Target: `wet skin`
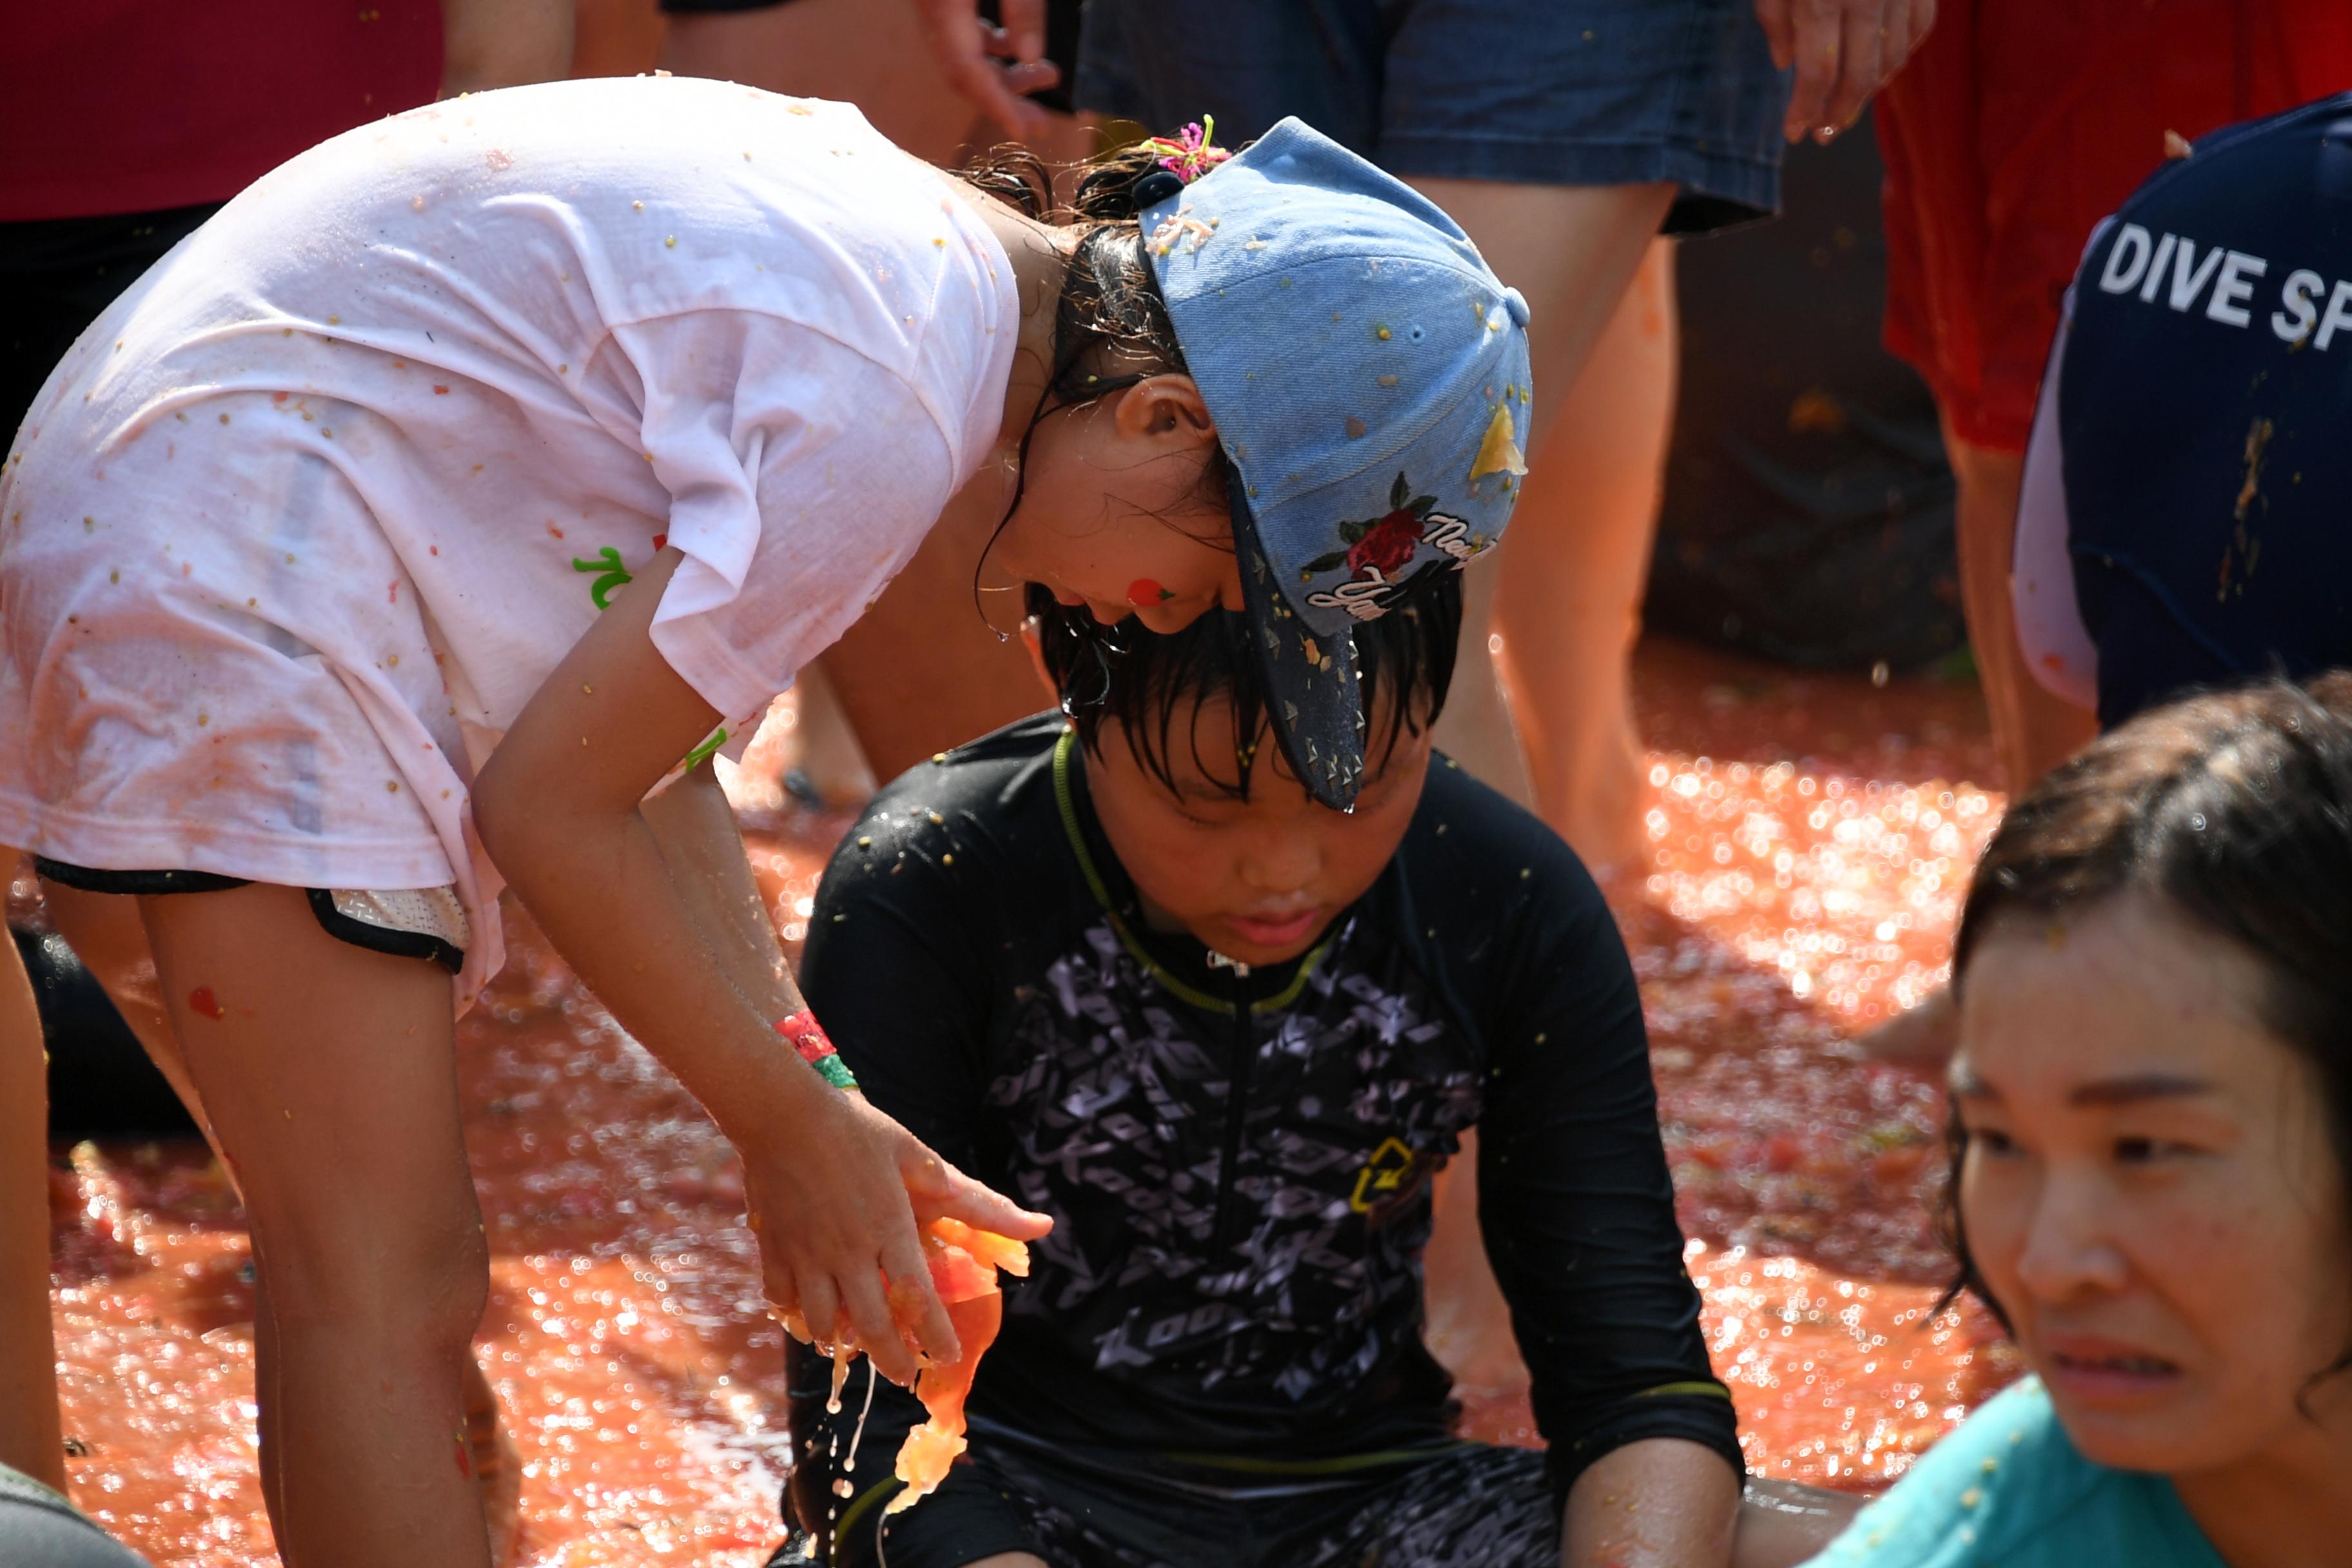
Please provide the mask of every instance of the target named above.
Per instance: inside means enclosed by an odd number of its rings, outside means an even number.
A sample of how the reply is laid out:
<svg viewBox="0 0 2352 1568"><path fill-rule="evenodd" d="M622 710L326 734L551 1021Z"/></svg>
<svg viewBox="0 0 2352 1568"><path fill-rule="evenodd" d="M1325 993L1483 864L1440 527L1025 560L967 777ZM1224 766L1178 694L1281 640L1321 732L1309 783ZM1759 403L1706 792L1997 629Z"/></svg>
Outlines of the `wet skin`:
<svg viewBox="0 0 2352 1568"><path fill-rule="evenodd" d="M2352 1223L2314 1070L2262 1020L2265 971L2252 955L2138 894L2125 894L2062 921L2017 914L1995 926L1963 974L1953 1096L1969 1139L1959 1187L1960 1211L1977 1263L2078 1448L2097 1463L2171 1475L2194 1516L2232 1564L2322 1560L2352 1521L2352 1377L2313 1378L2352 1345Z"/></svg>
<svg viewBox="0 0 2352 1568"><path fill-rule="evenodd" d="M991 573L1045 585L1064 605L1085 605L1104 625L1132 615L1153 632L1172 633L1213 607L1243 608L1229 516L1213 486L1203 487L1204 469L1215 445L1214 428L1190 377L1163 374L1097 401L1047 414L1032 436L1020 502L990 553Z"/></svg>
<svg viewBox="0 0 2352 1568"><path fill-rule="evenodd" d="M1260 731L1248 797L1236 799L1219 784L1237 779L1230 705L1221 697L1177 711L1169 748L1175 794L1144 768L1119 726L1106 726L1099 753L1085 756L1086 779L1105 833L1139 890L1148 921L1159 929L1187 931L1215 952L1254 966L1281 963L1307 951L1339 914L1365 893L1395 853L1420 800L1432 750L1427 728L1404 727L1384 754L1375 748L1355 811L1344 815L1315 803L1287 768L1269 731ZM1384 721L1374 720L1372 735L1384 734Z"/></svg>
<svg viewBox="0 0 2352 1568"><path fill-rule="evenodd" d="M1055 408L1044 394L1056 353L1057 304L1080 227L1040 224L954 176L941 175L944 187L984 223L1005 247L1021 302L1019 335L1001 417L993 473L1009 515L983 565L991 580L1044 584L1066 605L1086 605L1107 625L1135 612L1152 631L1177 631L1211 607L1243 608L1228 515L1214 486L1202 483L1218 447L1214 426L1193 380L1142 357L1104 354L1080 367L1108 384L1137 375L1142 380L1086 403ZM1145 580L1154 585L1147 605L1136 605L1129 590Z"/></svg>

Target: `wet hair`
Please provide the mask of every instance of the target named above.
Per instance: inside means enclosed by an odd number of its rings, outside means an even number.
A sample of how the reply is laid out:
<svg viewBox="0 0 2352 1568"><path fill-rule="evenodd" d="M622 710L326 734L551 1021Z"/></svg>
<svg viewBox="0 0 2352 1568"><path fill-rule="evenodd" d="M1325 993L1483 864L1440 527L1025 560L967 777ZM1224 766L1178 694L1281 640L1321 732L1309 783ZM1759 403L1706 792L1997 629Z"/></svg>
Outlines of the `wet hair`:
<svg viewBox="0 0 2352 1568"><path fill-rule="evenodd" d="M1056 304L1054 355L1043 394L1020 437L1014 495L995 531L1008 523L1025 489L1028 447L1039 423L1050 414L1085 405L1154 374L1191 373L1146 250L1136 197L1137 182L1159 169L1156 154L1139 143L1097 155L1083 163L1068 206L1056 206L1051 172L1034 153L1015 144L996 148L958 174L963 180L1037 221L1081 228ZM1225 505L1227 473L1223 460L1204 464L1200 498L1221 510Z"/></svg>
<svg viewBox="0 0 2352 1568"><path fill-rule="evenodd" d="M1213 609L1176 634L1150 633L1132 617L1105 626L1084 606L1062 606L1045 589L1031 584L1027 601L1045 664L1084 747L1099 756L1105 724L1116 726L1146 773L1174 794L1174 748L1186 745L1201 773L1231 798L1246 799L1262 745L1272 745L1265 687L1244 614ZM1462 613L1461 574L1440 564L1415 574L1387 615L1352 626L1361 698L1368 719L1367 762L1375 768L1405 733L1426 731L1442 712L1454 672ZM1231 708L1230 744L1202 731L1196 705L1223 695Z"/></svg>
<svg viewBox="0 0 2352 1568"><path fill-rule="evenodd" d="M1956 996L1988 931L2005 915L2065 916L2131 892L2150 899L2189 925L2229 941L2257 962L2265 979L2258 1004L2262 1023L2306 1062L2318 1087L2344 1191L2344 1213L2352 1215L2352 672L2339 671L2299 684L2282 679L2197 696L2142 714L2100 738L2028 790L2009 810L1977 867L1957 933L1953 966ZM1957 1113L1949 1119L1950 1180L1942 1201L1944 1227L1960 1265L1953 1293L1968 1288L2001 1315L1970 1254L1957 1196L1967 1137ZM2352 1346L2318 1377L2352 1368Z"/></svg>

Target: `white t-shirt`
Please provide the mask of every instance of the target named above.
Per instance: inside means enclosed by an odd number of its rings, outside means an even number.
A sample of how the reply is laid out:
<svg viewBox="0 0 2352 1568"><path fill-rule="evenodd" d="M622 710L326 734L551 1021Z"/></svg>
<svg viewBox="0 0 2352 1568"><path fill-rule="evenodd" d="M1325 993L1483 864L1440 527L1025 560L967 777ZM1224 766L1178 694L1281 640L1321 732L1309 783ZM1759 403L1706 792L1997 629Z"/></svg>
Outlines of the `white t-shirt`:
<svg viewBox="0 0 2352 1568"><path fill-rule="evenodd" d="M81 339L36 401L0 484L0 843L101 869L196 869L299 887L457 887L475 925L460 1005L501 959L488 904L500 883L471 838L467 786L491 745L616 588L666 541L685 552L652 628L662 656L744 736L762 707L877 596L995 441L1020 311L1005 252L939 173L892 148L852 109L698 79L639 78L554 83L451 100L352 131L259 180L141 279Z"/></svg>

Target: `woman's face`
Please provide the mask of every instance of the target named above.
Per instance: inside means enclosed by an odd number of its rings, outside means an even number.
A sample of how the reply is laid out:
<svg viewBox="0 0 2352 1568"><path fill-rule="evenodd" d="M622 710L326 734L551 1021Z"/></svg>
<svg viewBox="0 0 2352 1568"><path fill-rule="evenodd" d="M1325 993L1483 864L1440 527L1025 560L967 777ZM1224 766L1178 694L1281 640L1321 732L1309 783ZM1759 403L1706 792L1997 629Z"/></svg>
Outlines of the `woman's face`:
<svg viewBox="0 0 2352 1568"><path fill-rule="evenodd" d="M1969 1135L1958 1196L1971 1253L2073 1439L2090 1459L2114 1467L2179 1474L2242 1462L2312 1431L2296 1398L2352 1342L2352 1227L2314 1072L2261 1021L2262 967L2232 942L2192 927L2151 900L2126 894L2063 921L2018 914L1999 921L1972 956L1960 994L1960 1046L1952 1068L1956 1109ZM2331 1422L2345 1418L2352 1395L2340 1377L2311 1389L2310 1406Z"/></svg>
<svg viewBox="0 0 2352 1568"><path fill-rule="evenodd" d="M1021 501L991 552L995 569L1045 586L1064 605L1085 605L1101 623L1113 624L1131 614L1155 633L1178 631L1212 607L1243 608L1230 518L1203 476L1217 449L1214 428L1189 376L1159 374L1092 403L1050 413L1037 425L1030 442Z"/></svg>

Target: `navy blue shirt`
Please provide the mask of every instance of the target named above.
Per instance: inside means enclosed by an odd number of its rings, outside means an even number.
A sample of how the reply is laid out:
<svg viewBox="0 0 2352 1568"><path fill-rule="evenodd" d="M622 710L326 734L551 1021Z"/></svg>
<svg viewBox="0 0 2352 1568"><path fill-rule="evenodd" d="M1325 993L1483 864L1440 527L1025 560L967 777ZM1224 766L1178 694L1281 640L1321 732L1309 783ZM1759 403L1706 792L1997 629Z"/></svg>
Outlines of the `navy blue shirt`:
<svg viewBox="0 0 2352 1568"><path fill-rule="evenodd" d="M2108 727L2189 686L2231 683L2275 672L2299 677L2352 663L2352 94L2210 134L2141 185L2091 244L2073 291L2071 319L2053 366L2067 545L2083 625L2095 647L2099 718Z"/></svg>

